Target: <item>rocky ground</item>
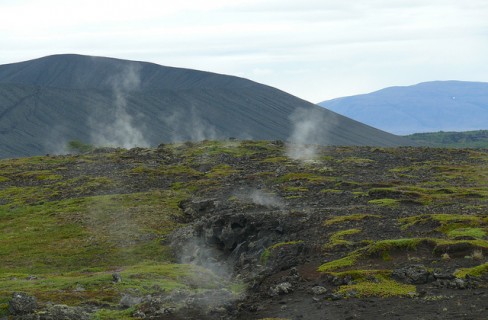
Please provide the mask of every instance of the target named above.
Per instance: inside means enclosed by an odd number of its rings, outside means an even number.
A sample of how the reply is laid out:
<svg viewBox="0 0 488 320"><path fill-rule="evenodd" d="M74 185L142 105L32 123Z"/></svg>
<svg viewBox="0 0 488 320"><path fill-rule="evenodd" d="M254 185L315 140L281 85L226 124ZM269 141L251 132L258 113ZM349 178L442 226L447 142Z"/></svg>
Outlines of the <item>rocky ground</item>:
<svg viewBox="0 0 488 320"><path fill-rule="evenodd" d="M488 214L488 150L425 148L315 147L294 151L280 142L228 141L162 145L155 149L114 150L100 149L85 155L52 156L0 161L0 213L4 262L0 272L0 299L3 304L3 314L17 319L356 319L485 319L488 312ZM20 248L26 255L14 253ZM48 235L46 241L35 240Z"/></svg>

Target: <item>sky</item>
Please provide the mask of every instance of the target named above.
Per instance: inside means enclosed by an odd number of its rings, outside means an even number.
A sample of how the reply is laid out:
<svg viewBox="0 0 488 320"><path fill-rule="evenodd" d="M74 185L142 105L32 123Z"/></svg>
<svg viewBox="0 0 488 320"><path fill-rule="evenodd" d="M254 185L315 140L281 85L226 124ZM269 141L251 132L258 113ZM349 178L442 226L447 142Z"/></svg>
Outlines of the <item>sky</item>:
<svg viewBox="0 0 488 320"><path fill-rule="evenodd" d="M74 53L152 62L162 65L195 69L239 76L272 86L312 102L375 91L385 87L411 85L426 81L441 80L488 81L488 0L217 0L154 0L124 1L91 0L79 1L45 0L0 0L0 64L23 61L53 54Z"/></svg>

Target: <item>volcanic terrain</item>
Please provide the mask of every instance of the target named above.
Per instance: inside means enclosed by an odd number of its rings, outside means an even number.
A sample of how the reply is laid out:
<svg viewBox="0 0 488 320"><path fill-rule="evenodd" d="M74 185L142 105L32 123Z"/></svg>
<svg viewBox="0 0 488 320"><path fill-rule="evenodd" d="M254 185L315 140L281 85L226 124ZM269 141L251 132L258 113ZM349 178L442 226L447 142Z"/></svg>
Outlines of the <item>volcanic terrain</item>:
<svg viewBox="0 0 488 320"><path fill-rule="evenodd" d="M243 141L232 140L162 144L155 148L114 149L103 148L79 155L42 156L0 160L0 316L16 319L485 319L488 312L488 184L488 150L400 147L308 146L310 160L296 160L290 157L291 149L304 147L277 141Z"/></svg>

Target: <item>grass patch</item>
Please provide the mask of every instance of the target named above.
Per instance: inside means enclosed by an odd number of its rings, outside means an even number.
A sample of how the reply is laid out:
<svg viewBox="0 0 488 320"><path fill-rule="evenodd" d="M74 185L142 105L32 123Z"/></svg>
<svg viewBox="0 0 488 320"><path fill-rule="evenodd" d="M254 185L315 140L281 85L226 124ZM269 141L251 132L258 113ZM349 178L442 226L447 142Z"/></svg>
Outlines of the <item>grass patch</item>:
<svg viewBox="0 0 488 320"><path fill-rule="evenodd" d="M354 292L357 297L380 297L382 298L399 296L402 297L411 296L415 295L416 291L416 287L414 285L404 284L388 279L382 277L378 277L375 281L363 280L353 284L341 286L338 290L338 292L346 295Z"/></svg>
<svg viewBox="0 0 488 320"><path fill-rule="evenodd" d="M372 214L353 214L351 215L338 216L325 220L323 223L324 226L329 226L334 224L346 222L351 221L359 221L364 219L375 218L381 218L381 216Z"/></svg>
<svg viewBox="0 0 488 320"><path fill-rule="evenodd" d="M479 239L486 237L486 228L480 228L480 227L488 224L488 219L484 217L472 215L448 214L433 214L429 215L420 215L399 219L399 222L402 223L401 229L406 230L416 224L426 223L430 221L435 221L440 225L435 230L443 233L452 238L467 236Z"/></svg>
<svg viewBox="0 0 488 320"><path fill-rule="evenodd" d="M347 246L352 244L352 242L344 239L344 237L351 235L353 235L361 232L361 230L359 229L347 229L349 230L344 230L333 233L330 237L329 241L325 246L324 244L324 249L331 249L337 246Z"/></svg>
<svg viewBox="0 0 488 320"><path fill-rule="evenodd" d="M208 173L206 175L207 178L220 178L228 176L235 173L239 172L240 171L233 169L230 165L224 164L222 164L215 167Z"/></svg>
<svg viewBox="0 0 488 320"><path fill-rule="evenodd" d="M327 272L332 271L343 268L349 267L354 265L361 256L362 255L358 252L356 251L342 258L325 263L320 266L319 265L318 271L321 272Z"/></svg>
<svg viewBox="0 0 488 320"><path fill-rule="evenodd" d="M309 189L305 187L293 186L284 186L283 189L283 191L288 192L308 192L309 190Z"/></svg>
<svg viewBox="0 0 488 320"><path fill-rule="evenodd" d="M452 238L465 237L470 237L478 239L483 239L487 234L485 229L477 228L459 228L447 232L448 237Z"/></svg>
<svg viewBox="0 0 488 320"><path fill-rule="evenodd" d="M401 200L386 198L382 199L378 199L370 200L369 199L368 204L380 206L385 207L395 207L399 206Z"/></svg>
<svg viewBox="0 0 488 320"><path fill-rule="evenodd" d="M292 173L289 173L282 176L278 178L277 183L281 183L300 180L304 180L311 183L316 182L321 182L326 180L324 177L316 175L316 174L304 172L296 172Z"/></svg>
<svg viewBox="0 0 488 320"><path fill-rule="evenodd" d="M487 273L488 273L488 262L485 263L475 267L469 268L462 268L457 270L454 274L456 277L460 278L464 278L469 275L470 276L479 277Z"/></svg>

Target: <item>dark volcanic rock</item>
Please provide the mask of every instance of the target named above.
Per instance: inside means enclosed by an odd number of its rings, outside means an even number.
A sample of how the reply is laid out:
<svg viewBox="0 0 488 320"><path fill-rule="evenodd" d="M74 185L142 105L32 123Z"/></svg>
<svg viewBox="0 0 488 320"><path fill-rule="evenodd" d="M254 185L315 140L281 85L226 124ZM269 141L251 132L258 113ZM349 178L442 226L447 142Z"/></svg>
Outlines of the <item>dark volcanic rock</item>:
<svg viewBox="0 0 488 320"><path fill-rule="evenodd" d="M64 305L55 305L48 307L45 313L40 314L40 320L89 320L90 316L83 308L79 307L72 307Z"/></svg>
<svg viewBox="0 0 488 320"><path fill-rule="evenodd" d="M37 308L37 302L36 298L25 293L20 292L16 292L12 294L12 298L9 302L9 306L8 308L10 313L14 315L23 315L31 313Z"/></svg>
<svg viewBox="0 0 488 320"><path fill-rule="evenodd" d="M393 278L399 281L411 284L423 284L435 281L435 279L433 275L425 266L421 265L412 265L393 270L392 275Z"/></svg>

